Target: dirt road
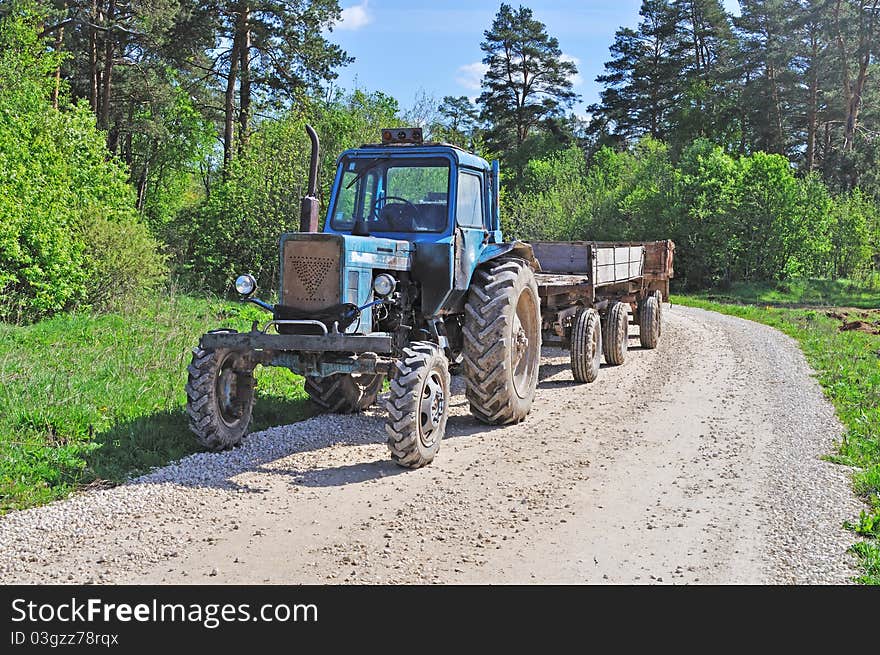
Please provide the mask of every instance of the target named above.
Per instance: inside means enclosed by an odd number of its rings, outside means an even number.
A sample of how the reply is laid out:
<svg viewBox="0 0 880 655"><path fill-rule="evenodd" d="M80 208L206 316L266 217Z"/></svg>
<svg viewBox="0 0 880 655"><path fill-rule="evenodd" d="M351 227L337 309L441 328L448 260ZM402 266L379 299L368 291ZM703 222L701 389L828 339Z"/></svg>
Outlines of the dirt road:
<svg viewBox="0 0 880 655"><path fill-rule="evenodd" d="M414 472L400 469L388 461L380 412L358 417L325 416L249 436L244 447L228 453L196 455L127 485L0 518L0 581L289 583L515 583L844 583L854 574L846 549L853 539L840 525L859 512L844 469L821 460L841 433L839 425L793 341L767 327L699 310L667 307L659 349L641 350L634 335L625 366L603 368L596 384L574 384L564 351L545 349L538 394L532 414L520 425L488 429L469 417L461 380L454 379L456 391L446 439L433 465Z"/></svg>

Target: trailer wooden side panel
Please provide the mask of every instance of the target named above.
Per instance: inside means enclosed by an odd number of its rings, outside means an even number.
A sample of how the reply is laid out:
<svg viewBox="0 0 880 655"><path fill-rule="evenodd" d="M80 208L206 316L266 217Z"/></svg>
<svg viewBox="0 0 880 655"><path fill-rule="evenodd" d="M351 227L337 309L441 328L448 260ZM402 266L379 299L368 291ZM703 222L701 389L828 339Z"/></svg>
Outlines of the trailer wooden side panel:
<svg viewBox="0 0 880 655"><path fill-rule="evenodd" d="M588 242L530 242L535 256L541 265L541 271L547 273L584 275L591 272L590 260L592 243Z"/></svg>
<svg viewBox="0 0 880 655"><path fill-rule="evenodd" d="M594 283L596 287L615 284L642 277L643 273L644 256L645 250L643 246L623 246L611 245L607 246L596 244L593 248L596 258L596 263L594 269Z"/></svg>
<svg viewBox="0 0 880 655"><path fill-rule="evenodd" d="M589 242L538 242L530 244L540 264L542 272L547 273L569 275L587 275L594 287L613 285L640 278L644 275L645 257L646 247L642 244L624 244Z"/></svg>

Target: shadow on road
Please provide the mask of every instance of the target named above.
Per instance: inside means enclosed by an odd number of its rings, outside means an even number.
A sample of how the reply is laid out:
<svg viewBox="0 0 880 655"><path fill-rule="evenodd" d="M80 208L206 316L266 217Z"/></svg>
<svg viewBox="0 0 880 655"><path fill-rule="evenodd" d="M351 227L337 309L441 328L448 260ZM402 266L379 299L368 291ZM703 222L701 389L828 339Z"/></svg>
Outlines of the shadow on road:
<svg viewBox="0 0 880 655"><path fill-rule="evenodd" d="M180 456L186 459L157 469L131 482L135 484L173 483L185 486L215 488L250 493L266 493L263 487L234 478L250 472L286 476L292 484L307 487L342 486L405 473L409 470L393 463L390 459L356 462L324 468L288 468L268 465L293 455L319 451L337 446L385 445L384 411L355 415L318 416L287 424L279 422L269 431L264 418L299 414L308 416L304 401L276 401L260 398L255 412L262 412L261 427L265 430L247 435L240 447L220 453L198 451L186 426L186 415L182 412L154 415L120 426L102 437L102 454L93 460L95 472L116 473L134 461L145 462L144 449L156 449L156 466L163 463L161 449L145 435L155 435L158 440L180 439ZM445 440L480 436L506 427L481 423L469 414L450 416ZM539 389L577 384L572 380L546 381L569 367L567 363L543 364L539 372ZM451 407L467 409L463 379L456 375L453 379ZM162 447L168 452L167 443Z"/></svg>

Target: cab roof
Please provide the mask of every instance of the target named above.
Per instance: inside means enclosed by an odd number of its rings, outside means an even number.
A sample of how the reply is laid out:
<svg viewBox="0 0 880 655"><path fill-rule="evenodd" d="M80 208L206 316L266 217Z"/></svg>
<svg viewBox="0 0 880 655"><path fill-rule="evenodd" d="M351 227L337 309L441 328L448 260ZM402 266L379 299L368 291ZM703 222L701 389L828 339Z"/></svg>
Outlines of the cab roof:
<svg viewBox="0 0 880 655"><path fill-rule="evenodd" d="M436 142L428 142L420 144L365 144L355 149L349 149L340 154L340 158L347 156L370 156L370 157L399 154L412 155L435 156L439 154L452 156L459 165L487 171L491 169L489 163L484 159L459 147L452 144Z"/></svg>

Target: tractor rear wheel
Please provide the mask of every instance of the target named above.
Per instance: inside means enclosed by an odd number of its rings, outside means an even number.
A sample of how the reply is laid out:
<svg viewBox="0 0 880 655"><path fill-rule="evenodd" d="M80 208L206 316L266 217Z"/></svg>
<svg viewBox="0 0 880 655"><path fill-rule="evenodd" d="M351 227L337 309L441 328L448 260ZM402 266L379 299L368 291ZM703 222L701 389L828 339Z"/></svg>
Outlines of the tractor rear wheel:
<svg viewBox="0 0 880 655"><path fill-rule="evenodd" d="M661 332L661 311L657 296L652 294L643 301L639 312L640 334L640 342L642 346L647 349L652 349L656 348Z"/></svg>
<svg viewBox="0 0 880 655"><path fill-rule="evenodd" d="M355 375L351 374L337 374L322 378L312 377L307 377L305 383L305 390L314 404L323 412L341 414L349 414L365 410L375 403L385 377L381 374L372 375L366 374Z"/></svg>
<svg viewBox="0 0 880 655"><path fill-rule="evenodd" d="M188 368L188 380L186 388L189 425L197 440L202 446L212 451L222 451L239 445L249 426L252 416L255 397L255 380L253 374L254 365L239 352L223 348L206 349L199 346L193 350L192 360Z"/></svg>
<svg viewBox="0 0 880 655"><path fill-rule="evenodd" d="M406 468L419 468L428 464L434 459L445 433L449 409L451 384L447 358L437 344L429 342L415 342L403 349L403 354L397 362L391 379L390 392L386 404L388 415L386 422L387 442L393 461Z"/></svg>
<svg viewBox="0 0 880 655"><path fill-rule="evenodd" d="M579 311L572 322L570 345L570 358L573 375L576 381L590 383L596 380L599 372L602 353L602 339L600 318L598 312L590 307Z"/></svg>
<svg viewBox="0 0 880 655"><path fill-rule="evenodd" d="M607 313L604 321L603 348L606 363L610 365L620 365L624 363L628 345L629 313L630 309L628 304L623 302L615 302Z"/></svg>
<svg viewBox="0 0 880 655"><path fill-rule="evenodd" d="M476 270L465 306L463 364L467 396L472 414L480 421L490 424L510 424L523 420L530 411L536 392L541 349L541 328L540 301L533 271L525 261L512 259L492 261L487 267Z"/></svg>

